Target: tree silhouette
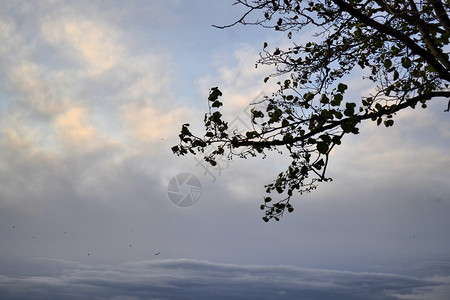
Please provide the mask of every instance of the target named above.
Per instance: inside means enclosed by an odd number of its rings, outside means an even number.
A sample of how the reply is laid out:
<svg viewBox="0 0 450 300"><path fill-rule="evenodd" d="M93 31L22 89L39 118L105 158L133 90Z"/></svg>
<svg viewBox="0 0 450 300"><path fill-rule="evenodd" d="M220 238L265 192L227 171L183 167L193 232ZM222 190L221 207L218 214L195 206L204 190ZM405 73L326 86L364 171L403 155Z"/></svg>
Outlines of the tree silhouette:
<svg viewBox="0 0 450 300"><path fill-rule="evenodd" d="M206 133L202 136L193 135L189 130L189 124L183 124L180 135L180 143L171 149L177 155L204 153L204 159L214 166L218 156L247 158L265 155L266 151L286 149L291 158L291 164L272 183L265 186L267 193L276 192L280 195L278 201L266 196L260 209L265 210L264 222L273 218L278 221L285 211L293 212L291 198L294 192L304 193L315 189L319 183L331 180L326 174L331 149L341 144L342 137L347 134L358 134L358 127L361 122L371 120L388 127L394 125L394 114L419 105L425 109L428 101L438 98L450 98L449 84L450 80L449 41L450 35L449 2L443 3L439 0L320 0L277 0L239 0L234 3L244 6L247 10L241 18L231 25L215 27L222 28L238 25L257 25L285 33L292 43L289 48L271 47L265 42L257 64L274 66L275 72L263 79L279 78L277 91L270 96L265 96L251 111L252 130L242 133L228 131L228 123L222 120L220 108L223 104L219 99L222 94L218 87L211 88L208 100L209 109L204 118ZM352 72L361 72L361 68L368 70L362 79L373 85L374 93L362 96L359 100L347 98L346 93L349 87L344 81L346 75ZM296 38L300 32L311 32L313 38L304 44ZM215 145L215 150L205 155L205 148Z"/></svg>

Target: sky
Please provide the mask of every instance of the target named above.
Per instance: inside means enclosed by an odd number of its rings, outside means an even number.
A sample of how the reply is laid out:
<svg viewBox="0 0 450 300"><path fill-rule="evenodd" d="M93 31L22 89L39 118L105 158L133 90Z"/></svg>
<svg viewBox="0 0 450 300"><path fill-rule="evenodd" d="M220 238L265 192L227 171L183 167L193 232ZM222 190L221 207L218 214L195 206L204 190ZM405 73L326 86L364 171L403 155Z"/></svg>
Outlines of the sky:
<svg viewBox="0 0 450 300"><path fill-rule="evenodd" d="M271 69L254 66L264 42L274 45L286 45L285 36L262 28L237 26L223 30L211 26L230 24L245 12L229 0L108 1L1 1L0 6L0 208L0 294L2 299L259 299L447 299L450 293L450 156L450 123L445 98L430 102L429 108L406 111L397 115L394 128L382 128L370 123L361 125L359 135L346 137L333 154L328 171L334 182L323 184L313 193L294 197L294 211L279 222L263 223L260 207L265 186L290 163L287 157L272 152L266 159L221 161L218 168L207 168L199 156L176 157L170 150L177 142L182 123L190 123L193 131L201 133L209 88L217 86L223 91L224 118L242 130L248 126L249 102L274 92L275 82L262 83ZM352 98L366 95L374 88L363 82L361 74L353 74L347 81ZM302 41L309 38L307 32L295 37Z"/></svg>

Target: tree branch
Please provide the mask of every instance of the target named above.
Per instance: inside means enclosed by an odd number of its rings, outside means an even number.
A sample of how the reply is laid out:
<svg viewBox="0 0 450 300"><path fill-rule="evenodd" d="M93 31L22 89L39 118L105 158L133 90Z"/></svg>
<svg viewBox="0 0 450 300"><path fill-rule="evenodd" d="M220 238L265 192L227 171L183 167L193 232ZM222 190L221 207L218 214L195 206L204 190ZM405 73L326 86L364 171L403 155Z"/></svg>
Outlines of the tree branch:
<svg viewBox="0 0 450 300"><path fill-rule="evenodd" d="M393 37L402 42L416 54L423 58L441 75L442 79L447 79L445 80L450 81L450 73L447 68L441 65L437 59L432 54L415 43L411 38L399 31L389 26L380 23L369 17L365 15L355 8L350 4L342 0L332 0L335 4L339 6L343 11L345 11L363 23L381 32Z"/></svg>
<svg viewBox="0 0 450 300"><path fill-rule="evenodd" d="M440 0L431 0L432 3L437 16L441 24L444 28L448 35L449 34L450 36L450 20Z"/></svg>
<svg viewBox="0 0 450 300"><path fill-rule="evenodd" d="M223 29L232 27L239 23L240 23L244 25L248 24L244 21L247 16L252 12L255 10L260 9L267 5L267 2L265 2L257 6L252 6L247 3L247 2L238 1L234 4L240 3L249 8L250 8L240 19L231 24L222 26L215 25L211 25L214 27L219 29Z"/></svg>
<svg viewBox="0 0 450 300"><path fill-rule="evenodd" d="M450 69L450 63L448 60L438 48L425 27L424 21L420 18L420 15L416 5L415 4L413 0L409 0L411 7L412 11L416 13L417 17L414 18L410 18L412 22L416 25L419 30L424 41L427 47L430 51L447 69L447 70Z"/></svg>
<svg viewBox="0 0 450 300"><path fill-rule="evenodd" d="M318 134L337 127L350 121L350 118L347 118L340 120L318 128L307 133L301 136L296 137L290 140L256 141L250 141L246 140L238 141L232 141L231 143L233 147L249 146L264 147L288 145L291 145L295 143L303 141ZM377 118L389 114L393 114L401 110L414 105L423 100L430 99L436 97L443 97L450 98L450 91L437 91L433 92L422 94L396 105L391 109L387 109L372 113L364 114L366 115L356 116L360 121L368 119Z"/></svg>

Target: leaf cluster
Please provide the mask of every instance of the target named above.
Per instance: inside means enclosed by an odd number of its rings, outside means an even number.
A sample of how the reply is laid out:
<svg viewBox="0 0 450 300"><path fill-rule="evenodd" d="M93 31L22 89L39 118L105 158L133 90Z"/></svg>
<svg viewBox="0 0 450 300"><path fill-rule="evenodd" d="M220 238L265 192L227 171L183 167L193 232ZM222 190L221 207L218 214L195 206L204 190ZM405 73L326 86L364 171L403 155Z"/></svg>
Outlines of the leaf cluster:
<svg viewBox="0 0 450 300"><path fill-rule="evenodd" d="M279 220L285 211L292 212L293 208L290 202L294 192L302 193L314 190L320 182L332 180L326 175L330 155L334 147L341 144L343 136L350 134L358 134L360 122L371 120L388 127L393 126L395 113L408 108L415 108L418 104L425 108L427 101L441 97L450 98L450 73L449 48L450 32L449 5L438 0L407 1L387 0L269 0L239 0L235 3L247 8L247 12L233 24L257 25L283 33L293 43L287 48L273 47L264 41L258 65L271 65L275 71L264 78L264 82L277 79L278 88L272 95L264 97L251 111L252 130L243 133L229 132L220 112L221 103L218 99L222 94L217 87L212 88L208 99L209 111L204 118L206 131L204 137L195 137L188 129L188 124L183 125L179 144L171 149L178 155L200 152L214 143L217 150L205 156L205 160L214 165L217 156L225 155L230 159L235 156L243 157L263 155L272 149L290 155L291 163L272 183L265 186L267 193L275 192L283 196L278 202L267 196L260 208L265 210L264 221L272 219ZM373 92L356 99L348 96L348 90L356 88L344 82L349 72L360 69L365 75L362 79L373 85ZM310 41L299 39L299 33L312 32Z"/></svg>

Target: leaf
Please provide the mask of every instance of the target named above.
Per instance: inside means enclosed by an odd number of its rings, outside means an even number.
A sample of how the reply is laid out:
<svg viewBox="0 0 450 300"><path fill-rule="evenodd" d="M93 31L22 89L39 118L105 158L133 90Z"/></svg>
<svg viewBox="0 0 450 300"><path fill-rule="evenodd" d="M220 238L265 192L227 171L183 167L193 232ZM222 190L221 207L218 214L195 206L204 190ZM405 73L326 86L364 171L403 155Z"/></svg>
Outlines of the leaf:
<svg viewBox="0 0 450 300"><path fill-rule="evenodd" d="M219 107L223 105L222 102L221 102L217 100L213 102L212 107L218 108Z"/></svg>
<svg viewBox="0 0 450 300"><path fill-rule="evenodd" d="M192 136L192 134L189 130L188 128L189 124L184 124L182 127L181 134L184 136Z"/></svg>
<svg viewBox="0 0 450 300"><path fill-rule="evenodd" d="M319 138L326 143L330 143L331 141L331 139L329 135L328 134L324 134L319 137Z"/></svg>
<svg viewBox="0 0 450 300"><path fill-rule="evenodd" d="M343 99L343 95L341 94L336 94L334 97L332 102L331 103L332 106L339 106L341 103Z"/></svg>
<svg viewBox="0 0 450 300"><path fill-rule="evenodd" d="M309 168L306 166L302 166L301 170L300 171L301 174L303 175L307 175L309 171Z"/></svg>
<svg viewBox="0 0 450 300"><path fill-rule="evenodd" d="M210 118L211 121L217 124L221 124L222 122L221 118L222 114L218 111L217 111L213 113Z"/></svg>
<svg viewBox="0 0 450 300"><path fill-rule="evenodd" d="M306 93L305 92L304 97L305 101L310 101L314 98L314 94L310 92Z"/></svg>
<svg viewBox="0 0 450 300"><path fill-rule="evenodd" d="M397 80L399 78L399 74L397 70L394 70L393 80Z"/></svg>
<svg viewBox="0 0 450 300"><path fill-rule="evenodd" d="M327 153L329 148L327 143L325 142L318 142L316 146L318 151L322 154L326 154Z"/></svg>
<svg viewBox="0 0 450 300"><path fill-rule="evenodd" d="M318 170L321 170L322 168L325 164L323 160L324 159L321 159L313 165L314 168Z"/></svg>
<svg viewBox="0 0 450 300"><path fill-rule="evenodd" d="M405 68L410 68L412 64L411 60L407 57L403 57L405 58L402 58L402 66Z"/></svg>
<svg viewBox="0 0 450 300"><path fill-rule="evenodd" d="M268 45L267 42L264 42L263 47L264 50Z"/></svg>
<svg viewBox="0 0 450 300"><path fill-rule="evenodd" d="M350 103L346 103L346 110L344 111L344 115L348 116L350 117L354 115L354 112L356 105L355 103L349 102Z"/></svg>
<svg viewBox="0 0 450 300"><path fill-rule="evenodd" d="M338 90L340 93L344 93L345 91L348 87L346 84L339 83L338 86Z"/></svg>
<svg viewBox="0 0 450 300"><path fill-rule="evenodd" d="M393 55L397 56L399 54L400 50L398 47L394 46L392 46L391 49Z"/></svg>
<svg viewBox="0 0 450 300"><path fill-rule="evenodd" d="M388 60L385 60L384 65L385 68L387 69L391 68L392 64L392 61L390 59L386 59Z"/></svg>
<svg viewBox="0 0 450 300"><path fill-rule="evenodd" d="M344 133L348 133L353 131L356 125L349 122L347 122L342 124L341 125L342 130L343 128Z"/></svg>
<svg viewBox="0 0 450 300"><path fill-rule="evenodd" d="M377 111L382 111L383 110L383 106L379 103L376 103L375 108Z"/></svg>
<svg viewBox="0 0 450 300"><path fill-rule="evenodd" d="M384 123L386 127L388 127L393 126L394 122L394 120L390 119L391 120L386 120Z"/></svg>
<svg viewBox="0 0 450 300"><path fill-rule="evenodd" d="M335 111L334 114L337 119L342 119L343 115L340 111Z"/></svg>
<svg viewBox="0 0 450 300"><path fill-rule="evenodd" d="M222 96L222 92L217 88L219 87L215 87L211 88L210 94L208 98L209 101L213 102L217 100L219 96Z"/></svg>
<svg viewBox="0 0 450 300"><path fill-rule="evenodd" d="M255 131L248 131L250 132L246 132L246 137L250 139L254 137L255 135L256 137L257 132Z"/></svg>
<svg viewBox="0 0 450 300"><path fill-rule="evenodd" d="M341 137L339 136L333 136L332 140L334 144L339 145L341 144Z"/></svg>
<svg viewBox="0 0 450 300"><path fill-rule="evenodd" d="M319 101L323 104L328 104L329 102L329 98L324 94L323 93L321 100Z"/></svg>

